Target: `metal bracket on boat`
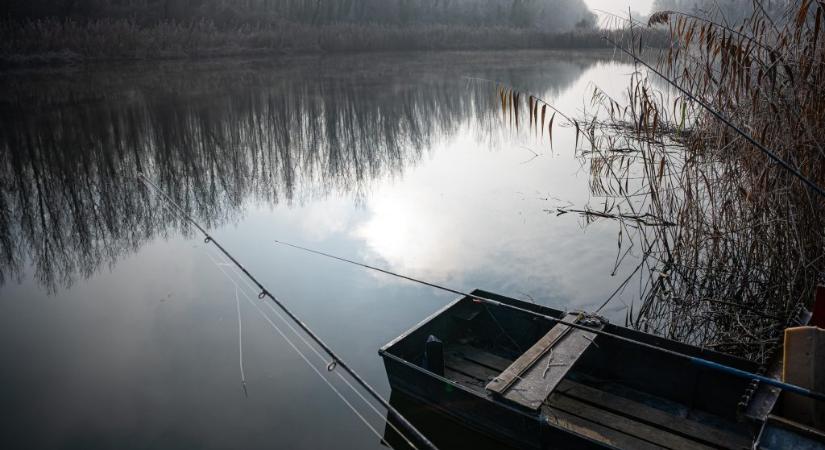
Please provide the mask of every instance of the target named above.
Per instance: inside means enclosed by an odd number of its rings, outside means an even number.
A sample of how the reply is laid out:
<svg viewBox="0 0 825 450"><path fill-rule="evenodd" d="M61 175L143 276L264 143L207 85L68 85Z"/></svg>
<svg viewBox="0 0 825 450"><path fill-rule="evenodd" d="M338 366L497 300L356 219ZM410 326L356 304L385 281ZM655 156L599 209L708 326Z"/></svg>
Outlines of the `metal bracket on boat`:
<svg viewBox="0 0 825 450"><path fill-rule="evenodd" d="M610 322L607 319L599 315L594 314L585 312L578 312L581 316L577 323L586 326L596 328L600 328Z"/></svg>
<svg viewBox="0 0 825 450"><path fill-rule="evenodd" d="M757 422L764 423L777 403L782 390L775 386L770 386L753 379L743 393L737 406L737 416ZM759 367L758 373L775 379L780 380L782 375L783 361L782 340L777 340L766 352L766 363ZM800 308L794 322L798 325L808 324L811 318L811 313L804 308Z"/></svg>

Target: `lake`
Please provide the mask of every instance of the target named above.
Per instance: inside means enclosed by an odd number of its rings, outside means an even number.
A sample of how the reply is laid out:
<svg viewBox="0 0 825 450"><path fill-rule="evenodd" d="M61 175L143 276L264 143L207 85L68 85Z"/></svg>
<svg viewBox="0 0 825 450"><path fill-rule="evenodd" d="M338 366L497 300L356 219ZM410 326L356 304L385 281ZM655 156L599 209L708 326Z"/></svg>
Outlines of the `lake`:
<svg viewBox="0 0 825 450"><path fill-rule="evenodd" d="M634 66L613 59L610 52L511 52L377 54L249 60L130 63L0 73L0 146L3 156L0 168L0 402L3 409L2 438L8 448L385 448L280 335L274 323L382 435L383 417L366 408L273 313L210 245L136 178L140 171L177 201L262 282L384 396L391 394L377 349L453 299L453 295L275 244L277 238L465 291L480 288L559 308L593 310L609 297L632 267L616 264L618 226L609 222L589 222L574 213L558 215L558 208L600 207L602 199L591 193L588 163L575 152L575 132L556 117L552 147L546 133L528 129L524 116L518 130L503 117L495 81L533 93L575 117L588 107L595 85L620 99ZM602 312L614 322L623 323L632 287ZM445 426L433 439L447 447L455 445L457 435ZM240 316L246 396L240 378L238 311Z"/></svg>

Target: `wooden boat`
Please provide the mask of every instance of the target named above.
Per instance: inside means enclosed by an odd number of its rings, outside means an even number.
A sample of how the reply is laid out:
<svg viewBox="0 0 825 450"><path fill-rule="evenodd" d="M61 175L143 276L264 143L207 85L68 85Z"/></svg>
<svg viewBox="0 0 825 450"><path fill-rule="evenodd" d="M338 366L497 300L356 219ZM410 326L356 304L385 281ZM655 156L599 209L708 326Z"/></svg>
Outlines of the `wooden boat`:
<svg viewBox="0 0 825 450"><path fill-rule="evenodd" d="M389 403L441 450L456 449L489 450L518 450L517 448L504 444L499 440L490 437L467 427L459 421L451 420L438 412L432 404L419 401L397 390L393 390L390 395ZM413 450L406 438L398 432L402 429L398 422L388 415L382 439L382 443L387 447L396 450Z"/></svg>
<svg viewBox="0 0 825 450"><path fill-rule="evenodd" d="M517 448L609 448L632 449L672 448L676 449L751 448L775 404L778 390L762 386L755 389L749 380L690 363L687 359L561 324L522 311L475 301L472 297L461 297L379 349L392 389L425 404L465 426ZM582 314L569 313L478 290L471 294L656 346L749 372L759 371L756 363L610 324Z"/></svg>

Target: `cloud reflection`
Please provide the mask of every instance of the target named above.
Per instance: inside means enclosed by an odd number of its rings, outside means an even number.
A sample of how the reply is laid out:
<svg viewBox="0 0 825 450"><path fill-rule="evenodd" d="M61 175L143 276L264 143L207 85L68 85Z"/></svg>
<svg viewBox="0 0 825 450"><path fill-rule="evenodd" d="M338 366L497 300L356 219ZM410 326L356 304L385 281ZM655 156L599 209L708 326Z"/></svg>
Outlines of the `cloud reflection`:
<svg viewBox="0 0 825 450"><path fill-rule="evenodd" d="M555 134L554 153L546 143L527 133L502 133L490 144L489 135L480 143L477 129L472 122L466 122L452 136L434 149L432 157L408 171L403 180L384 187L365 202L368 217L354 226L351 237L362 241L369 261L421 279L467 288L482 286L525 297L543 298L559 305L584 307L602 301L613 286L609 277L615 256L616 230L612 224L591 224L585 229L574 216L554 217L546 211L567 203L586 204L590 201L589 172L581 169L582 162L572 153L575 137L572 129L559 127ZM565 111L575 111L582 107L582 96L591 91L594 81L618 99L625 86L617 73L630 72L631 68L620 63L608 63L586 70L565 89L542 94Z"/></svg>
<svg viewBox="0 0 825 450"><path fill-rule="evenodd" d="M268 205L308 203L336 196L364 199L378 183L402 179L405 172L420 163L427 150L451 138L471 120L481 130L493 128L498 113L496 100L487 88L474 90L466 75L505 80L537 92L557 92L577 79L582 69L597 60L586 54L562 61L538 62L528 53L506 53L300 58L272 63L243 63L227 69L227 65L164 65L53 72L3 74L0 105L0 229L0 282L20 277L25 266L30 264L39 283L52 289L70 285L77 276L88 277L104 265L115 264L124 253L136 251L150 239L189 229L134 182L136 173L142 170L197 219L212 227L240 220L251 203ZM317 211L313 226L341 229L332 211ZM467 165L456 159L455 171ZM396 236L386 234L383 246ZM417 264L429 263L422 255Z"/></svg>

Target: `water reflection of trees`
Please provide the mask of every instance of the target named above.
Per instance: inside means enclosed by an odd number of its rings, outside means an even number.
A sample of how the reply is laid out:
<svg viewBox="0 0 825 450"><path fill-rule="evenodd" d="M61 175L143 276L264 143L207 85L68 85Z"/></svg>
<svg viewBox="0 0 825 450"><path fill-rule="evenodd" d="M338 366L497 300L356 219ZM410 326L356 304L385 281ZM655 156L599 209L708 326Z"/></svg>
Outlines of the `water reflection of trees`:
<svg viewBox="0 0 825 450"><path fill-rule="evenodd" d="M21 276L24 267L31 263L37 280L51 289L71 283L76 276L89 276L103 264L114 264L121 254L138 249L146 240L186 228L183 223L136 184L135 175L142 170L196 218L211 227L238 219L247 200L268 203L301 202L334 192L363 193L373 180L400 175L405 168L416 163L436 139L449 136L471 119L484 123L496 114L496 101L487 86L468 96L465 75L481 75L529 86L537 92L555 91L574 81L592 56L540 63L528 55L446 55L435 56L319 58L264 64L178 65L109 68L105 70L4 75L0 94L0 198L0 283Z"/></svg>

